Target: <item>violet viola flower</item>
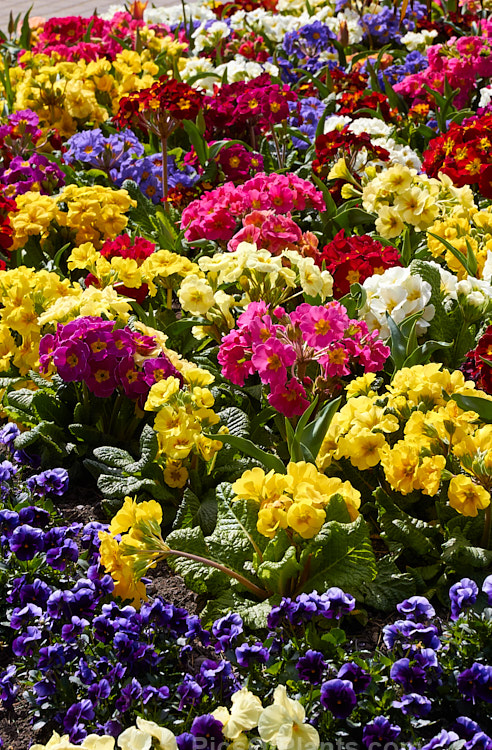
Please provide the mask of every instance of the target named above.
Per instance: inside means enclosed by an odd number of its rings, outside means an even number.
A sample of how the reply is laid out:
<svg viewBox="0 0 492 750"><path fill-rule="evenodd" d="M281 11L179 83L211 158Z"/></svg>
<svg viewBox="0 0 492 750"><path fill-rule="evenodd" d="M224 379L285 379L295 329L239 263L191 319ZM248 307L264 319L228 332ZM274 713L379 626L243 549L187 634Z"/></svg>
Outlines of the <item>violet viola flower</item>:
<svg viewBox="0 0 492 750"><path fill-rule="evenodd" d="M369 673L357 664L354 662L346 662L340 669L337 675L338 679L348 680L352 683L355 693L358 694L365 691L371 681L371 677Z"/></svg>
<svg viewBox="0 0 492 750"><path fill-rule="evenodd" d="M400 700L393 701L392 706L401 710L402 714L422 718L426 716L431 712L432 704L430 700L424 696L417 693L408 693L410 694L403 695Z"/></svg>
<svg viewBox="0 0 492 750"><path fill-rule="evenodd" d="M458 675L457 682L458 688L463 695L475 702L476 699L482 700L488 703L492 703L492 667L475 662L470 668L465 670Z"/></svg>
<svg viewBox="0 0 492 750"><path fill-rule="evenodd" d="M320 701L322 706L330 711L334 717L342 719L346 718L351 714L357 703L357 698L352 683L348 680L332 679L322 684Z"/></svg>
<svg viewBox="0 0 492 750"><path fill-rule="evenodd" d="M370 723L366 725L363 729L362 741L366 748L370 748L372 744L377 747L384 747L384 744L391 742L398 738L401 732L401 728L397 725L392 725L388 719L382 716L378 716ZM378 745L373 743L381 743Z"/></svg>
<svg viewBox="0 0 492 750"><path fill-rule="evenodd" d="M240 616L234 613L230 613L225 616L217 620L213 623L212 630L213 635L217 638L218 642L214 647L217 652L226 650L236 639L243 631L243 622Z"/></svg>
<svg viewBox="0 0 492 750"><path fill-rule="evenodd" d="M245 668L249 668L253 663L263 664L267 662L269 657L269 652L267 648L266 649L260 641L253 644L244 643L235 649L235 654L236 660L239 666Z"/></svg>
<svg viewBox="0 0 492 750"><path fill-rule="evenodd" d="M299 675L300 679L307 681L315 685L321 683L324 671L327 665L321 652L312 650L308 650L303 657L298 660L296 664L296 669Z"/></svg>
<svg viewBox="0 0 492 750"><path fill-rule="evenodd" d="M472 580L468 578L463 578L449 589L449 595L451 602L451 619L457 620L462 611L472 606L476 601L479 592L477 584Z"/></svg>
<svg viewBox="0 0 492 750"><path fill-rule="evenodd" d="M39 552L44 551L44 533L41 529L32 527L26 523L17 527L14 531L9 541L9 545L11 550L19 560L25 561L30 560Z"/></svg>
<svg viewBox="0 0 492 750"><path fill-rule="evenodd" d="M390 672L390 678L402 685L404 691L424 692L426 685L426 673L424 669L417 665L412 665L408 658L403 658L396 661L392 666Z"/></svg>
<svg viewBox="0 0 492 750"><path fill-rule="evenodd" d="M397 610L407 618L418 622L433 618L436 615L435 610L426 597L420 596L413 596L397 605Z"/></svg>
<svg viewBox="0 0 492 750"><path fill-rule="evenodd" d="M208 740L206 748L211 750L224 741L224 736L222 730L222 723L214 718L211 714L206 714L195 718L191 726L190 732L195 738L206 739Z"/></svg>
<svg viewBox="0 0 492 750"><path fill-rule="evenodd" d="M488 598L488 603L491 607L492 605L492 575L488 575L483 582L482 586L482 590L486 595Z"/></svg>

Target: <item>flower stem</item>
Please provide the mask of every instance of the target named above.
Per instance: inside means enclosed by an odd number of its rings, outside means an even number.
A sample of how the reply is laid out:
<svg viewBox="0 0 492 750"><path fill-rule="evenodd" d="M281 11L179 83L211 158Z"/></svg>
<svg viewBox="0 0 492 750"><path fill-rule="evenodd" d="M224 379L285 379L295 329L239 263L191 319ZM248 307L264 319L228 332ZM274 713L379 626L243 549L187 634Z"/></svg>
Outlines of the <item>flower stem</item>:
<svg viewBox="0 0 492 750"><path fill-rule="evenodd" d="M167 202L168 188L168 176L167 153L167 137L161 137L162 161L162 173L163 195L163 205L165 211L169 211L169 207Z"/></svg>
<svg viewBox="0 0 492 750"><path fill-rule="evenodd" d="M489 506L485 509L484 518L484 527L482 536L481 545L484 549L489 549L490 543L490 537L492 517L492 511L490 503Z"/></svg>

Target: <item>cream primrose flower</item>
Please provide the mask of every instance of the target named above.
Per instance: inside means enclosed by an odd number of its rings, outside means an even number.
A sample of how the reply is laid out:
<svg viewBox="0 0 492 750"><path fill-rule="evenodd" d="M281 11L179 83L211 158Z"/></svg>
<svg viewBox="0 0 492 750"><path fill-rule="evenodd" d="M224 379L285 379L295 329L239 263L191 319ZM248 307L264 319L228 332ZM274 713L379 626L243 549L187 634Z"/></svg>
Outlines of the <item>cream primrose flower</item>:
<svg viewBox="0 0 492 750"><path fill-rule="evenodd" d="M387 339L390 333L386 318L387 312L398 325L411 314L423 311L422 317L417 321L416 332L419 337L426 331L435 312L434 306L429 303L432 291L431 285L416 274L412 275L409 268L392 267L379 275L375 274L364 281L363 287L367 295L366 303L359 312L359 317L364 319L370 330L378 330L381 339Z"/></svg>
<svg viewBox="0 0 492 750"><path fill-rule="evenodd" d="M305 708L297 701L288 698L285 686L279 684L274 693L274 703L263 710L258 721L258 729L261 739L270 743L279 750L317 750L320 744L319 735L316 729L310 725L304 723L305 717Z"/></svg>
<svg viewBox="0 0 492 750"><path fill-rule="evenodd" d="M169 729L160 726L152 721L146 720L137 716L136 723L139 730L147 733L157 740L159 748L159 750L177 750L177 744L175 736Z"/></svg>
<svg viewBox="0 0 492 750"><path fill-rule="evenodd" d="M152 744L152 735L135 727L129 727L120 734L117 741L118 747L122 750L151 750Z"/></svg>
<svg viewBox="0 0 492 750"><path fill-rule="evenodd" d="M184 279L178 291L178 297L183 310L191 313L194 315L204 315L214 304L214 295L213 290L205 280L201 279L195 274L191 274Z"/></svg>
<svg viewBox="0 0 492 750"><path fill-rule="evenodd" d="M226 707L220 707L211 713L215 718L223 723L223 732L225 737L232 740L236 739L240 736L242 732L249 730L257 726L259 718L263 711L261 700L246 688L243 688L232 695L232 704L230 714Z"/></svg>

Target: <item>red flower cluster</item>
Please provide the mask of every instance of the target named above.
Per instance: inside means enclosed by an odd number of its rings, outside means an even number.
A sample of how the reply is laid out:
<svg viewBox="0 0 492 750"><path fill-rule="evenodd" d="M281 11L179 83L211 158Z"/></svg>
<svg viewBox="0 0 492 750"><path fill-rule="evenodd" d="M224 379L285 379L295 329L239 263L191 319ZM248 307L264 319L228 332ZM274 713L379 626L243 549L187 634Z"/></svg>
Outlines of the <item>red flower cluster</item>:
<svg viewBox="0 0 492 750"><path fill-rule="evenodd" d="M37 42L32 50L33 54L43 53L49 55L56 53L62 58L69 61L75 61L82 59L87 61L96 60L102 57L114 60L117 54L122 51L122 46L115 37L133 39L136 26L143 24L133 20L129 13L120 13L110 21L105 21L97 16L88 18L80 16L58 17L49 19L44 23ZM86 39L90 25L90 42Z"/></svg>
<svg viewBox="0 0 492 750"><path fill-rule="evenodd" d="M367 117L367 113L363 112L358 114L359 110L366 109L370 109L375 111L379 108L386 122L391 121L392 115L388 99L386 94L375 92L366 92L359 90L352 92L344 92L340 98L338 115L349 115L354 118L359 117Z"/></svg>
<svg viewBox="0 0 492 750"><path fill-rule="evenodd" d="M250 140L249 135L252 128L266 129L272 125L286 119L289 115L289 101L297 101L297 95L287 84L281 85L272 83L269 74L264 74L247 82L241 81L226 85L217 90L214 95L205 98L204 116L207 128L207 135L211 138L223 136Z"/></svg>
<svg viewBox="0 0 492 750"><path fill-rule="evenodd" d="M163 76L149 88L134 92L122 98L119 104L119 110L114 120L119 128L134 127L153 132L161 138L167 138L182 120L194 120L202 105L202 94L187 84Z"/></svg>
<svg viewBox="0 0 492 750"><path fill-rule="evenodd" d="M13 241L12 239L13 231L10 222L9 213L17 211L17 206L15 200L7 197L0 192L0 251L6 253L11 246ZM5 263L0 260L0 269L5 270Z"/></svg>
<svg viewBox="0 0 492 750"><path fill-rule="evenodd" d="M466 120L460 125L453 122L446 133L431 140L424 153L423 168L430 177L436 177L440 171L449 176L458 187L477 184L480 192L485 198L492 198L492 113L478 117L473 117Z"/></svg>
<svg viewBox="0 0 492 750"><path fill-rule="evenodd" d="M277 0L235 0L233 1L227 1L223 3L214 4L211 9L219 19L227 18L235 13L239 10L244 10L248 12L252 11L258 8L263 8L268 11L276 11Z"/></svg>
<svg viewBox="0 0 492 750"><path fill-rule="evenodd" d="M468 379L474 380L478 388L492 395L492 367L490 363L492 360L492 326L489 326L483 335L479 340L476 348L467 354L467 359L461 368Z"/></svg>
<svg viewBox="0 0 492 750"><path fill-rule="evenodd" d="M315 259L317 264L321 267L324 261L326 269L333 275L334 285L334 297L340 297L350 292L350 285L356 283L362 283L369 277L375 274L381 273L388 268L401 265L400 255L395 248L384 246L367 235L346 237L343 228Z"/></svg>
<svg viewBox="0 0 492 750"><path fill-rule="evenodd" d="M103 245L99 253L109 261L115 257L121 257L127 259L134 259L139 267L155 250L155 245L144 238L139 236L132 238L128 235L124 234L117 237L113 240L107 240ZM138 288L128 288L123 285L117 283L116 288L119 294L135 299L140 305L146 297L148 292L148 288L147 283ZM98 281L96 277L89 273L85 280L86 286L98 286Z"/></svg>
<svg viewBox="0 0 492 750"><path fill-rule="evenodd" d="M328 133L318 136L315 142L316 158L313 162L313 171L320 177L326 177L331 167L336 159L345 156L348 164L352 161L354 156L363 149L367 149L368 159L378 159L382 161L387 161L389 157L389 152L385 149L372 143L369 136L365 132L357 135L348 130L349 126L345 126L342 130L334 130Z"/></svg>

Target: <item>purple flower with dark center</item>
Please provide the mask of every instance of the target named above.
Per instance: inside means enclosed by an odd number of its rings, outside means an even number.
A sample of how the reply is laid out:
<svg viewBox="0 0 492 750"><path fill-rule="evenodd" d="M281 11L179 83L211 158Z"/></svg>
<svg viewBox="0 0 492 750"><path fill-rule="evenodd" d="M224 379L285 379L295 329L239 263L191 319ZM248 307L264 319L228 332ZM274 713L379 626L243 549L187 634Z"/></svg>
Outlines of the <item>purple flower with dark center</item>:
<svg viewBox="0 0 492 750"><path fill-rule="evenodd" d="M83 723L94 719L94 707L89 699L85 699L75 703L68 709L63 718L63 727L69 734L72 742L77 742L81 739L84 739L87 734Z"/></svg>
<svg viewBox="0 0 492 750"><path fill-rule="evenodd" d="M472 606L476 601L479 592L477 584L472 580L468 578L463 578L449 589L449 595L451 602L451 619L457 620L462 611Z"/></svg>
<svg viewBox="0 0 492 750"><path fill-rule="evenodd" d="M296 668L299 675L300 679L307 681L315 685L321 683L324 671L327 665L321 652L312 650L308 650L303 657L298 660L296 664Z"/></svg>
<svg viewBox="0 0 492 750"><path fill-rule="evenodd" d="M39 628L32 626L28 626L25 633L23 633L13 640L12 645L12 651L17 656L31 656L34 652L37 643L42 637L42 632Z"/></svg>
<svg viewBox="0 0 492 750"><path fill-rule="evenodd" d="M148 685L144 687L142 693L142 702L145 706L152 698L159 702L168 698L170 694L170 689L166 686L162 686L158 688Z"/></svg>
<svg viewBox="0 0 492 750"><path fill-rule="evenodd" d="M63 667L66 662L65 651L65 647L61 644L55 644L40 648L39 652L38 667L41 671Z"/></svg>
<svg viewBox="0 0 492 750"><path fill-rule="evenodd" d="M355 607L355 598L349 594L347 594L337 587L331 587L325 594L321 595L320 600L322 608L321 613L325 618L332 619L339 619L344 615L352 611Z"/></svg>
<svg viewBox="0 0 492 750"><path fill-rule="evenodd" d="M6 509L0 511L0 534L7 539L11 537L14 530L19 524L19 515L17 512Z"/></svg>
<svg viewBox="0 0 492 750"><path fill-rule="evenodd" d="M89 687L87 692L92 703L95 707L100 701L109 697L111 693L111 686L108 680L103 678L99 682L95 682L91 685Z"/></svg>
<svg viewBox="0 0 492 750"><path fill-rule="evenodd" d="M371 681L371 677L369 673L357 664L354 662L346 662L340 669L337 675L338 679L348 680L352 683L355 693L358 694L365 691Z"/></svg>
<svg viewBox="0 0 492 750"><path fill-rule="evenodd" d="M431 700L417 693L408 693L410 694L403 695L400 700L393 701L392 706L401 710L404 715L409 715L421 718L425 717L430 713L432 706Z"/></svg>
<svg viewBox="0 0 492 750"><path fill-rule="evenodd" d="M13 629L18 630L22 628L30 621L42 616L43 610L38 606L29 602L22 608L14 607L10 620L10 627Z"/></svg>
<svg viewBox="0 0 492 750"><path fill-rule="evenodd" d="M231 693L235 684L232 672L232 667L229 661L223 660L219 663L205 658L200 668L200 676L199 680L201 685L208 690L215 690L219 692L223 695L227 695Z"/></svg>
<svg viewBox="0 0 492 750"><path fill-rule="evenodd" d="M411 664L409 658L403 658L396 661L392 666L390 672L390 677L401 685L405 691L414 692L424 692L426 685L426 671L419 666Z"/></svg>
<svg viewBox="0 0 492 750"><path fill-rule="evenodd" d="M27 484L30 490L39 494L52 494L58 496L62 496L68 488L69 482L68 472L62 468L57 468L53 469L49 469L31 477L27 480Z"/></svg>
<svg viewBox="0 0 492 750"><path fill-rule="evenodd" d="M405 600L397 605L397 610L407 618L419 622L431 619L436 615L435 610L426 597L420 596L414 596Z"/></svg>
<svg viewBox="0 0 492 750"><path fill-rule="evenodd" d="M186 620L187 631L185 633L185 637L191 640L197 639L205 646L209 645L210 639L210 634L208 630L204 630L201 625L201 619L196 615L190 615Z"/></svg>
<svg viewBox="0 0 492 750"><path fill-rule="evenodd" d="M41 529L32 527L26 523L17 527L13 532L9 542L10 549L16 556L19 560L24 561L31 560L39 552L44 551L44 533Z"/></svg>
<svg viewBox="0 0 492 750"><path fill-rule="evenodd" d="M488 598L488 604L492 606L492 575L488 575L483 582L482 586L482 590L486 595Z"/></svg>
<svg viewBox="0 0 492 750"><path fill-rule="evenodd" d="M19 688L15 685L14 681L16 674L16 668L14 665L10 665L7 669L0 674L0 699L5 709L9 709L14 705Z"/></svg>
<svg viewBox="0 0 492 750"><path fill-rule="evenodd" d="M206 748L210 748L212 750L225 740L222 730L222 723L214 718L211 714L206 714L195 718L191 726L190 732L194 737L207 740Z"/></svg>
<svg viewBox="0 0 492 750"><path fill-rule="evenodd" d="M135 703L140 700L142 693L142 686L134 677L130 683L121 689L120 695L115 704L117 709L122 713L128 710Z"/></svg>
<svg viewBox="0 0 492 750"><path fill-rule="evenodd" d="M91 685L95 681L97 676L95 671L91 669L85 660L81 658L79 661L79 667L75 675L79 677L82 683L86 685Z"/></svg>
<svg viewBox="0 0 492 750"><path fill-rule="evenodd" d="M465 670L458 675L457 682L458 688L463 695L469 698L474 702L477 699L492 703L492 667L475 662L470 668Z"/></svg>
<svg viewBox="0 0 492 750"><path fill-rule="evenodd" d="M492 750L492 738L488 735L481 731L479 731L469 740L468 740L464 746L465 750Z"/></svg>
<svg viewBox="0 0 492 750"><path fill-rule="evenodd" d="M195 750L195 737L191 734L186 732L176 736L176 740L177 744L179 750Z"/></svg>
<svg viewBox="0 0 492 750"><path fill-rule="evenodd" d="M8 603L14 603L18 602L21 607L29 603L36 604L41 607L45 606L52 592L50 587L46 583L40 579L35 579L32 584L26 582L25 576L14 579L11 593L7 598Z"/></svg>
<svg viewBox="0 0 492 750"><path fill-rule="evenodd" d="M71 619L70 623L68 623L62 626L61 633L63 639L66 643L70 643L74 642L77 638L89 625L89 621L74 615Z"/></svg>
<svg viewBox="0 0 492 750"><path fill-rule="evenodd" d="M269 651L260 641L253 644L244 643L235 649L235 654L236 660L239 666L245 668L249 668L252 663L264 664L268 661L269 655Z"/></svg>
<svg viewBox="0 0 492 750"><path fill-rule="evenodd" d="M393 725L386 717L378 716L371 722L363 727L362 741L366 748L371 748L371 744L377 747L383 747L387 743L391 743L398 738L401 732L401 728L397 725Z"/></svg>
<svg viewBox="0 0 492 750"><path fill-rule="evenodd" d="M342 719L346 718L350 715L357 704L357 698L352 683L348 680L332 679L322 684L320 700L322 706L331 711L334 717Z"/></svg>
<svg viewBox="0 0 492 750"><path fill-rule="evenodd" d="M77 544L72 539L65 539L61 547L49 549L46 554L46 561L48 565L57 570L64 571L68 562L77 562L79 556Z"/></svg>
<svg viewBox="0 0 492 750"><path fill-rule="evenodd" d="M0 464L0 481L9 481L17 472L17 468L11 462L7 460L3 460Z"/></svg>
<svg viewBox="0 0 492 750"><path fill-rule="evenodd" d="M450 731L442 730L439 734L432 738L429 742L422 746L421 750L443 750L451 745L458 740L459 740L459 736L454 732Z"/></svg>
<svg viewBox="0 0 492 750"><path fill-rule="evenodd" d="M453 724L453 729L459 734L460 738L467 739L471 739L476 733L481 731L480 726L474 721L468 717L464 716L459 716Z"/></svg>
<svg viewBox="0 0 492 750"><path fill-rule="evenodd" d="M214 645L217 652L226 650L236 639L243 631L243 622L240 616L234 613L230 613L225 616L217 620L213 623L212 630L213 635L217 638L218 643Z"/></svg>
<svg viewBox="0 0 492 750"><path fill-rule="evenodd" d="M17 436L20 435L20 430L16 424L9 422L0 428L0 443L6 446L9 450L14 451L14 442Z"/></svg>
<svg viewBox="0 0 492 750"><path fill-rule="evenodd" d="M44 509L37 506L28 506L19 510L19 520L21 524L28 524L40 528L45 528L48 524L50 520L50 513Z"/></svg>
<svg viewBox="0 0 492 750"><path fill-rule="evenodd" d="M192 706L198 703L202 695L203 690L199 684L195 681L191 675L186 674L182 683L177 688L176 692L180 697L179 710L181 711L186 706Z"/></svg>
<svg viewBox="0 0 492 750"><path fill-rule="evenodd" d="M47 678L43 678L34 684L33 687L36 694L38 703L43 703L45 700L45 698L55 694L57 690L56 684Z"/></svg>

